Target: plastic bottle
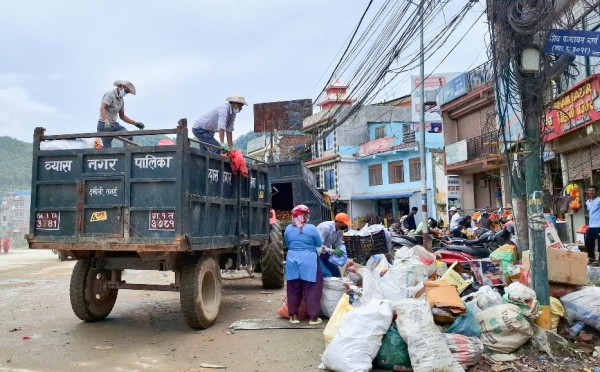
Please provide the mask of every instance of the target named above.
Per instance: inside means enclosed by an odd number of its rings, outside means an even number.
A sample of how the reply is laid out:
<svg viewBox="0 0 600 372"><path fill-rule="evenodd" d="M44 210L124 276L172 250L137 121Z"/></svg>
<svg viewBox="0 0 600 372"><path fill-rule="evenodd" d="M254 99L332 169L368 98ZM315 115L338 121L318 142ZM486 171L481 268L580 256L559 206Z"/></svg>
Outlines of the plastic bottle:
<svg viewBox="0 0 600 372"><path fill-rule="evenodd" d="M583 329L585 325L584 324L582 321L580 321L576 323L571 327L569 328L568 332L571 337L576 337Z"/></svg>
<svg viewBox="0 0 600 372"><path fill-rule="evenodd" d="M437 266L436 273L439 277L443 276L446 271L448 270L448 268L445 262L441 261L437 261Z"/></svg>

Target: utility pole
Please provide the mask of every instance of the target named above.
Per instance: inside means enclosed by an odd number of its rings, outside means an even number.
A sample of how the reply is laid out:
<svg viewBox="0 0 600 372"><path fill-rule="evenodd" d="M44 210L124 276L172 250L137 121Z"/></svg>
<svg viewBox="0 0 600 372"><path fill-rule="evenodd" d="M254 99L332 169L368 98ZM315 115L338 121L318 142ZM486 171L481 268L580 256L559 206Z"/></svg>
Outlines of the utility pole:
<svg viewBox="0 0 600 372"><path fill-rule="evenodd" d="M525 134L525 159L524 159L527 208L527 223L531 256L531 269L533 277L533 286L538 300L542 308L542 314L538 321L540 326L545 329L551 329L550 321L548 268L544 230L542 178L543 173L542 156L541 129L542 117L541 113L542 105L541 78L539 72L530 74L521 72L522 83L520 85Z"/></svg>
<svg viewBox="0 0 600 372"><path fill-rule="evenodd" d="M422 221L424 224L425 228L423 232L423 246L427 249L431 249L431 246L429 236L429 230L427 221L428 217L427 194L426 161L425 132L425 84L424 61L424 0L421 0L419 9L420 15L420 96L421 100L420 111L420 125L419 129L420 139L420 160L421 182L421 203Z"/></svg>

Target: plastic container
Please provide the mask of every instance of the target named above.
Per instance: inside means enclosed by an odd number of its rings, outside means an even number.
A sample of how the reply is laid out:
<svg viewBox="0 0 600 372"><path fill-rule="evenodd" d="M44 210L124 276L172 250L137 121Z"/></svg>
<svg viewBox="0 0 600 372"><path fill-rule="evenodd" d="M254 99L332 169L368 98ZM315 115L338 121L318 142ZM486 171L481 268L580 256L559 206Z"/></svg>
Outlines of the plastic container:
<svg viewBox="0 0 600 372"><path fill-rule="evenodd" d="M576 337L583 329L585 325L582 321L580 321L576 323L571 327L569 328L568 332L571 337Z"/></svg>

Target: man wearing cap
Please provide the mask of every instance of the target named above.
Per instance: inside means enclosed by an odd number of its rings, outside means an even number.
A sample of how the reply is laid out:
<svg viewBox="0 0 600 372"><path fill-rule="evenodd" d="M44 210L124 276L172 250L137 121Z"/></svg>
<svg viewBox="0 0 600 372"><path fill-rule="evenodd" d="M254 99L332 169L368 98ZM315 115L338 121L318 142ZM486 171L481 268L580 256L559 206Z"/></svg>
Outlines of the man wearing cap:
<svg viewBox="0 0 600 372"><path fill-rule="evenodd" d="M247 104L243 96L232 96L227 98L225 103L213 109L196 120L192 128L192 132L197 139L201 142L217 147L217 149L204 146L207 151L217 151L219 146L223 151L227 151L233 147L232 133L234 129L234 125L236 114L242 110L243 106ZM219 142L214 137L215 132L219 132ZM226 133L227 144L224 143L225 137Z"/></svg>
<svg viewBox="0 0 600 372"><path fill-rule="evenodd" d="M100 110L100 116L97 127L97 132L105 132L128 131L125 127L121 126L117 121L117 115L126 123L131 124L140 129L144 129L144 123L134 121L124 114L124 98L126 94L136 94L136 90L134 86L131 82L124 80L118 80L113 83L116 88L112 89L105 93L102 99ZM101 137L104 148L111 148L113 137ZM132 141L132 136L126 138Z"/></svg>
<svg viewBox="0 0 600 372"><path fill-rule="evenodd" d="M462 217L461 216L457 208L453 206L449 209L449 213L451 218L449 226L450 231L451 230L459 226L459 222L460 222Z"/></svg>
<svg viewBox="0 0 600 372"><path fill-rule="evenodd" d="M343 239L343 232L352 226L349 217L346 213L338 213L335 217L334 221L326 221L319 224L317 228L323 242L323 246L319 258L321 270L324 277L341 277L341 273L339 267L343 266L347 260L347 251Z"/></svg>

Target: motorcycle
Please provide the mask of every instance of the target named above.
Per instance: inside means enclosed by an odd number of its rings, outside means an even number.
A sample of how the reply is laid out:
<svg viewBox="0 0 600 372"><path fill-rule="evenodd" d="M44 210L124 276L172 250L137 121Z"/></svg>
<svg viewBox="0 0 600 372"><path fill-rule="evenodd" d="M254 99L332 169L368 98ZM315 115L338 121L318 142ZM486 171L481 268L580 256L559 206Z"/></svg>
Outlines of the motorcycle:
<svg viewBox="0 0 600 372"><path fill-rule="evenodd" d="M437 258L450 267L456 261L466 269L470 269L470 261L488 258L492 252L502 245L507 244L514 244L510 238L511 234L508 230L503 229L495 233L492 232L481 234L478 239L469 240L465 239L459 240L451 240L452 244L447 244L449 240L436 251Z"/></svg>
<svg viewBox="0 0 600 372"><path fill-rule="evenodd" d="M395 248L406 247L410 248L416 245L422 245L423 241L421 236L398 235L396 235L391 237L392 245Z"/></svg>

